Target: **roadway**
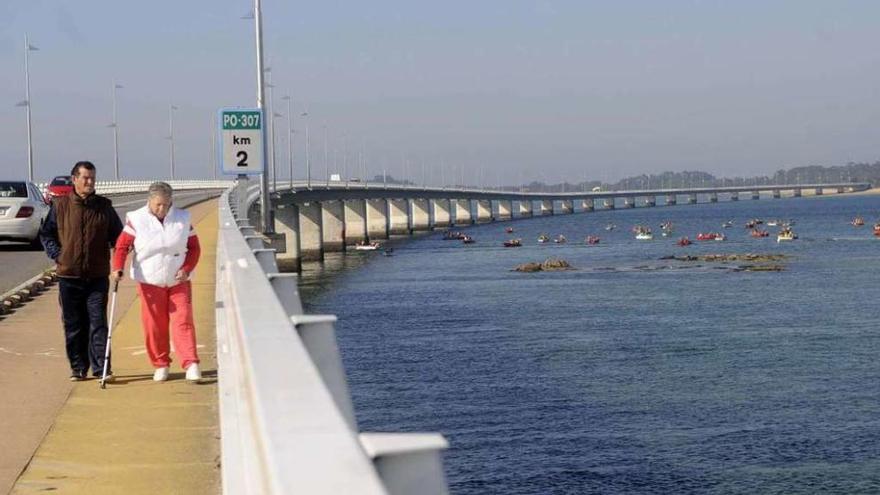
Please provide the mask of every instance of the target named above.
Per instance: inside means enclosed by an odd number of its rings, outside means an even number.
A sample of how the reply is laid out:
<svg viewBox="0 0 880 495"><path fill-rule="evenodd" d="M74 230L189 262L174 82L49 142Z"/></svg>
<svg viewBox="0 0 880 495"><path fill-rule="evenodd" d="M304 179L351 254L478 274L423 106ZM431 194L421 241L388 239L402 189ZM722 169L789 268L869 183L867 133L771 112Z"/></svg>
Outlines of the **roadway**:
<svg viewBox="0 0 880 495"><path fill-rule="evenodd" d="M43 251L31 248L28 244L8 242L0 242L0 294L3 294L43 271L52 267L53 263L48 259ZM145 203L146 193L115 195L110 196L119 215L123 219L126 212L134 210L140 207ZM219 195L219 191L181 191L174 194L175 206L184 207Z"/></svg>

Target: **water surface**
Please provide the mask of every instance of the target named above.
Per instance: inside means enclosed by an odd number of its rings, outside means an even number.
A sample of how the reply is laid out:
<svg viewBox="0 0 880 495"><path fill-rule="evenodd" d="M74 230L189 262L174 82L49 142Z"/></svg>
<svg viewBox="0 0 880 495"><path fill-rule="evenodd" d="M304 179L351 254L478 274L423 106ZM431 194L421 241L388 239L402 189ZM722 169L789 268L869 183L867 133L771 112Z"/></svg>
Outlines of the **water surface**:
<svg viewBox="0 0 880 495"><path fill-rule="evenodd" d="M337 333L362 431L439 431L452 443L443 460L451 490L458 494L639 493L880 493L880 340L877 335L880 257L870 226L880 215L878 195L750 201L595 212L468 227L478 243L467 246L436 233L396 243L394 257L350 252L307 267L301 292L309 312L338 314ZM786 253L785 272L734 272L712 264L660 261L666 254L745 253ZM749 237L743 223L752 217L794 219L800 240L786 244ZM552 256L564 257L577 271L528 274L509 271L517 264ZM725 220L734 220L728 241L701 243L684 248L673 245L677 236L719 229ZM635 241L629 229L634 224L652 225L657 235L654 241ZM566 245L538 245L535 240L540 233L567 235ZM510 225L526 246L516 249L500 248ZM676 238L660 238L658 225L668 219L676 225ZM847 223L860 213L869 225L858 230ZM603 237L598 247L582 244L588 233ZM603 227L611 221L619 227L609 234Z"/></svg>

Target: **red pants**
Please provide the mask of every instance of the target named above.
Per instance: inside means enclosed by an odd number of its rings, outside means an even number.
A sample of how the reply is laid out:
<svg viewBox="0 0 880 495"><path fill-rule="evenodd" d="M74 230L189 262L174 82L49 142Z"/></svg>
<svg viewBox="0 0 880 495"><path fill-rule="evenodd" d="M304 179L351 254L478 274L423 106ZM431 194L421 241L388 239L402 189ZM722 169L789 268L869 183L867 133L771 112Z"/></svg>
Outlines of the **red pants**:
<svg viewBox="0 0 880 495"><path fill-rule="evenodd" d="M148 284L138 283L138 290L141 300L142 321L147 354L154 367L168 367L171 362L169 344L169 325L176 353L180 360L184 370L192 363L198 363L199 359L196 350L196 339L193 318L191 282L185 281L171 287L160 287Z"/></svg>

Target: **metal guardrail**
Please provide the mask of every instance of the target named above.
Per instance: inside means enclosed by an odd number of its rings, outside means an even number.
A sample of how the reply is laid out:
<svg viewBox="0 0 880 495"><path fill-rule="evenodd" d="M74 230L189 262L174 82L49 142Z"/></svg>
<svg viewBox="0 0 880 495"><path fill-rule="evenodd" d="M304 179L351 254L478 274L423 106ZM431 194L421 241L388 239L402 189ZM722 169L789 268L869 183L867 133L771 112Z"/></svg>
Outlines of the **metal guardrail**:
<svg viewBox="0 0 880 495"><path fill-rule="evenodd" d="M127 181L96 181L96 192L99 194L120 194L127 193L146 192L148 188L154 181L150 180L131 180ZM167 182L175 190L218 189L225 189L230 187L234 182L230 180L168 180ZM40 188L41 192L45 193L48 183L36 183L37 187Z"/></svg>
<svg viewBox="0 0 880 495"><path fill-rule="evenodd" d="M268 249L247 220L247 212L259 195L244 182L224 192L220 199L216 289L216 319L218 354L223 493L230 494L410 494L438 495L448 493L442 467L441 452L449 445L441 435L433 433L359 433L335 336L335 315L303 315L295 274L279 273L273 249Z"/></svg>

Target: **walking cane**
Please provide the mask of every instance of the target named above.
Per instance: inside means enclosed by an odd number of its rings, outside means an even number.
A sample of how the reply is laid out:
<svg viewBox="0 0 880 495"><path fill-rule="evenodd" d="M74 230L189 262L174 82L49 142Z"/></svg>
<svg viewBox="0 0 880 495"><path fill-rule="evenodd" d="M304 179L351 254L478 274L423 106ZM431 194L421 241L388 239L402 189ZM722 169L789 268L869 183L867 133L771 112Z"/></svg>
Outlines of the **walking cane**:
<svg viewBox="0 0 880 495"><path fill-rule="evenodd" d="M111 342L114 316L116 304L116 299L119 282L119 280L115 280L112 295L111 302L108 325L108 332L105 351L105 360L104 360L102 376L100 383L100 389L106 389L106 382L109 359L110 359Z"/></svg>

